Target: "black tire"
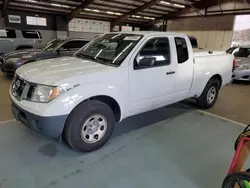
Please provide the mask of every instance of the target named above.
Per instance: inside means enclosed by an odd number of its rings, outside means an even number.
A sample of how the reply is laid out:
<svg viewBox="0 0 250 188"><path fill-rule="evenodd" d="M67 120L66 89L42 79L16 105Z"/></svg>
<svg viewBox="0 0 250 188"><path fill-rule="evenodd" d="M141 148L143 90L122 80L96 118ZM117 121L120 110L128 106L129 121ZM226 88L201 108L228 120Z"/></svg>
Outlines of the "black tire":
<svg viewBox="0 0 250 188"><path fill-rule="evenodd" d="M224 180L222 186L222 188L234 188L236 184L237 186L238 184L238 187L242 188L246 188L246 186L245 186L243 181L245 181L250 182L250 174L246 172L241 172L237 173L233 173L227 176Z"/></svg>
<svg viewBox="0 0 250 188"><path fill-rule="evenodd" d="M14 74L13 72L13 74L7 73L2 69L2 73L8 78L13 78Z"/></svg>
<svg viewBox="0 0 250 188"><path fill-rule="evenodd" d="M203 109L208 109L212 107L213 107L213 106L217 100L219 92L220 86L220 81L216 79L210 79L207 84L200 97L196 99L196 102L199 107ZM211 88L215 88L216 93L214 94L216 94L213 101L212 102L208 102L207 96L209 91L210 91Z"/></svg>
<svg viewBox="0 0 250 188"><path fill-rule="evenodd" d="M114 129L115 121L114 113L113 112L111 108L106 104L99 101L93 100L89 100L78 105L70 114L66 122L63 134L63 136L66 141L71 147L73 149L77 151L84 152L88 152L93 151L100 148L101 147L108 141L111 136ZM91 116L95 115L98 114L102 115L105 119L107 123L106 130L104 134L100 140L94 143L89 143L85 141L82 137L82 129L84 124Z"/></svg>

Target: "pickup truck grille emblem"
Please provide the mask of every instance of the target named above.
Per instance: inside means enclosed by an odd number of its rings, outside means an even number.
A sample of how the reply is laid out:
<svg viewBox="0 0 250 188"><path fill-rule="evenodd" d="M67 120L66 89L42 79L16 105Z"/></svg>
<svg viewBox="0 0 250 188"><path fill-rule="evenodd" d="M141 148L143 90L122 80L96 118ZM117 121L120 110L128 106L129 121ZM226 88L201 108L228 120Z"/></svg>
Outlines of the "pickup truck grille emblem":
<svg viewBox="0 0 250 188"><path fill-rule="evenodd" d="M23 94L24 89L27 87L28 90L30 88L28 87L29 85L26 81L18 77L16 77L14 81L13 79L12 90L12 92L13 96L21 100L21 98L25 97L27 96L22 96Z"/></svg>

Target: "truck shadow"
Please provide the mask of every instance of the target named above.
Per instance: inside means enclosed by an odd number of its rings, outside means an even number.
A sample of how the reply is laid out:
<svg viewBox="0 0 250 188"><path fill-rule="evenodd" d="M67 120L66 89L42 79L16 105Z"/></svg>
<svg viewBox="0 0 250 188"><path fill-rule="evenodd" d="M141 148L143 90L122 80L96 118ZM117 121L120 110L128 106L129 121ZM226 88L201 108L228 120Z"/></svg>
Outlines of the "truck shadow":
<svg viewBox="0 0 250 188"><path fill-rule="evenodd" d="M5 75L0 71L0 80L3 80L9 82L10 84L13 79L13 76L9 76Z"/></svg>
<svg viewBox="0 0 250 188"><path fill-rule="evenodd" d="M250 85L250 82L248 81L235 80L231 83L234 85Z"/></svg>
<svg viewBox="0 0 250 188"><path fill-rule="evenodd" d="M186 106L182 104L183 102L179 103L178 103L168 106L158 109L148 112L138 115L133 116L126 119L116 125L112 138L118 137L122 135L139 129L145 127L149 126L153 124L161 121L170 119L194 109L193 108L193 107Z"/></svg>
<svg viewBox="0 0 250 188"><path fill-rule="evenodd" d="M183 101L179 103L164 107L151 111L137 115L124 119L124 120L116 125L114 131L110 140L120 137L124 135L151 125L159 122L172 119L180 115L193 110L195 109L195 106L190 106L184 105ZM62 149L59 150L67 150L66 154L67 153L70 153L69 156L73 155L74 156L84 156L87 154L83 153L79 153L74 151L68 146L64 140L62 140L62 144L58 146ZM105 146L101 149L105 150ZM46 148L48 147L46 144Z"/></svg>

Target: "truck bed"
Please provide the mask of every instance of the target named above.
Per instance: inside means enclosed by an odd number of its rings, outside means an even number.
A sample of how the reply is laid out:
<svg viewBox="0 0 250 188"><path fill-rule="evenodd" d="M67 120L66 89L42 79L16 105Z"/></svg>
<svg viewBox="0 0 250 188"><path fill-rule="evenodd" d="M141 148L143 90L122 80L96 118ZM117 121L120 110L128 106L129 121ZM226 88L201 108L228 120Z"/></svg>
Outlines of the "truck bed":
<svg viewBox="0 0 250 188"><path fill-rule="evenodd" d="M223 51L209 51L201 49L195 48L197 49L193 49L194 51L194 56L197 57L206 56L211 55L209 56L216 55L224 55L227 53Z"/></svg>

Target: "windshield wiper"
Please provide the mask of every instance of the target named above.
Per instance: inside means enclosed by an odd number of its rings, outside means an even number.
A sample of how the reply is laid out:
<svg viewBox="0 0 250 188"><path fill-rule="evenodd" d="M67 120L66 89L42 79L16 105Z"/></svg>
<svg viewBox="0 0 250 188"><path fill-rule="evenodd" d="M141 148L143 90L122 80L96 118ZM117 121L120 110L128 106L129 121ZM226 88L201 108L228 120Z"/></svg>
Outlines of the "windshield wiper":
<svg viewBox="0 0 250 188"><path fill-rule="evenodd" d="M92 60L96 60L93 56L85 54L84 54L78 53L80 54L76 54L76 57L80 57L80 58Z"/></svg>
<svg viewBox="0 0 250 188"><path fill-rule="evenodd" d="M96 58L90 55L84 54L79 54L81 53L77 54L76 53L76 57L79 57L85 59L92 60L98 63L110 66L115 66L115 67L118 65L111 63L110 64L110 60L103 58L98 57Z"/></svg>

